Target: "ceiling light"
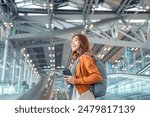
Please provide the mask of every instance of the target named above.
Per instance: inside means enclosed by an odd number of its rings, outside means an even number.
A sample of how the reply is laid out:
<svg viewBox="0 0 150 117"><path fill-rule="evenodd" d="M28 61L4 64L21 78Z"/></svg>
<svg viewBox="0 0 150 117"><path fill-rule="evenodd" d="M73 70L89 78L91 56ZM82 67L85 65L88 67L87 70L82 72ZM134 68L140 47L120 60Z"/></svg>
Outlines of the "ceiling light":
<svg viewBox="0 0 150 117"><path fill-rule="evenodd" d="M143 6L140 6L140 9L143 9Z"/></svg>
<svg viewBox="0 0 150 117"><path fill-rule="evenodd" d="M150 55L147 55L144 57L149 58L150 58Z"/></svg>
<svg viewBox="0 0 150 117"><path fill-rule="evenodd" d="M93 4L92 8L96 8L95 4L94 6Z"/></svg>
<svg viewBox="0 0 150 117"><path fill-rule="evenodd" d="M53 9L53 4L48 5L50 6L50 9Z"/></svg>
<svg viewBox="0 0 150 117"><path fill-rule="evenodd" d="M46 24L46 28L49 28L49 24Z"/></svg>
<svg viewBox="0 0 150 117"><path fill-rule="evenodd" d="M94 26L92 23L89 28L90 29L92 29Z"/></svg>
<svg viewBox="0 0 150 117"><path fill-rule="evenodd" d="M88 29L88 25L85 25L85 29Z"/></svg>
<svg viewBox="0 0 150 117"><path fill-rule="evenodd" d="M48 47L49 50L51 50L51 47Z"/></svg>
<svg viewBox="0 0 150 117"><path fill-rule="evenodd" d="M106 48L105 46L104 51L107 50L107 46Z"/></svg>
<svg viewBox="0 0 150 117"><path fill-rule="evenodd" d="M100 57L103 58L105 56L103 55Z"/></svg>
<svg viewBox="0 0 150 117"><path fill-rule="evenodd" d="M108 50L112 49L110 48L109 46Z"/></svg>
<svg viewBox="0 0 150 117"><path fill-rule="evenodd" d="M122 28L123 29L127 28L126 27L125 24Z"/></svg>
<svg viewBox="0 0 150 117"><path fill-rule="evenodd" d="M118 62L118 60L115 60L115 62Z"/></svg>
<svg viewBox="0 0 150 117"><path fill-rule="evenodd" d="M51 24L51 27L54 28L54 24Z"/></svg>
<svg viewBox="0 0 150 117"><path fill-rule="evenodd" d="M4 21L4 25L7 25L6 21L5 23Z"/></svg>
<svg viewBox="0 0 150 117"><path fill-rule="evenodd" d="M128 28L131 28L131 25L129 25Z"/></svg>
<svg viewBox="0 0 150 117"><path fill-rule="evenodd" d="M44 2L43 6L46 7L46 4Z"/></svg>
<svg viewBox="0 0 150 117"><path fill-rule="evenodd" d="M150 6L146 6L147 11L150 7Z"/></svg>

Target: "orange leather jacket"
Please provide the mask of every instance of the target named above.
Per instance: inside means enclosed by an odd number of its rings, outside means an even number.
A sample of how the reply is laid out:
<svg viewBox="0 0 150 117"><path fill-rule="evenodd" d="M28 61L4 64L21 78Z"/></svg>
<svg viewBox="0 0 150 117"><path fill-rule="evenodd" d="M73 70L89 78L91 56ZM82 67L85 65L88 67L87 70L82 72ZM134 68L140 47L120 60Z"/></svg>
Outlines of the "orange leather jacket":
<svg viewBox="0 0 150 117"><path fill-rule="evenodd" d="M75 74L76 78L75 80L75 84L76 88L80 95L81 94L89 90L89 85L102 81L102 79L101 74L100 74L96 65L92 57L91 57L88 55L84 54L80 56L79 61L76 67Z"/></svg>

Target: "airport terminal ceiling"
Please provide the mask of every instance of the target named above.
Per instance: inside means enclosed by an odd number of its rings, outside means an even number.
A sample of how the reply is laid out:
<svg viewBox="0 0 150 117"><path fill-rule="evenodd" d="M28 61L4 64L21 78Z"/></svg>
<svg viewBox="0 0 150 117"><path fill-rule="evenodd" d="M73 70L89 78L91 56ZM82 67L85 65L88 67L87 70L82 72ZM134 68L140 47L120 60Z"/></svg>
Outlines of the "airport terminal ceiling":
<svg viewBox="0 0 150 117"><path fill-rule="evenodd" d="M24 55L27 55L33 66L34 65L41 75L47 73L50 69L55 70L58 75L61 74L60 70L66 67L69 63L69 59L71 52L70 45L70 41L73 33L83 33L87 35L91 44L91 48L94 53L101 58L103 62L111 62L112 64L118 59L122 57L123 47L129 47L133 49L140 48L146 49L150 49L150 0L0 0L0 33L1 37L0 39L0 43L4 42L6 38L11 42L11 46L16 49L21 51ZM9 31L7 30L11 30L7 38L5 32Z"/></svg>

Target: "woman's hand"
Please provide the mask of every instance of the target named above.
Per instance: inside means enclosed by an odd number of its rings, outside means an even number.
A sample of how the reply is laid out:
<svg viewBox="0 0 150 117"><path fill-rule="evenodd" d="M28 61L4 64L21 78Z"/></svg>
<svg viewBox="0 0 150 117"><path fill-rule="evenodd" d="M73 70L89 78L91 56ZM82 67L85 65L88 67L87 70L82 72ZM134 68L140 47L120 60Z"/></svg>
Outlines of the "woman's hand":
<svg viewBox="0 0 150 117"><path fill-rule="evenodd" d="M69 77L65 77L64 80L65 80L67 84L75 84L75 81L76 77L75 76L71 76Z"/></svg>

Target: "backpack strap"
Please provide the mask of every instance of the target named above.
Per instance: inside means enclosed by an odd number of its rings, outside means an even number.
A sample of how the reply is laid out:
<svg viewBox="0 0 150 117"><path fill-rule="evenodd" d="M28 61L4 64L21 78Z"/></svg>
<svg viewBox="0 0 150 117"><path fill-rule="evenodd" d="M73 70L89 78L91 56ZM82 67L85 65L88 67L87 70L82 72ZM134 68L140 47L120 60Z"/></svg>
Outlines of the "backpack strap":
<svg viewBox="0 0 150 117"><path fill-rule="evenodd" d="M89 56L95 60L94 55L91 54L87 52L83 53Z"/></svg>
<svg viewBox="0 0 150 117"><path fill-rule="evenodd" d="M78 57L74 62L70 70L73 76L75 73L76 65L78 64L79 60L80 57ZM88 55L94 59L94 56L87 52L83 53L87 55ZM82 56L82 55L81 54L81 56Z"/></svg>
<svg viewBox="0 0 150 117"><path fill-rule="evenodd" d="M79 56L74 62L70 70L73 76L74 74L75 76L75 72L76 66L77 65L79 61Z"/></svg>

